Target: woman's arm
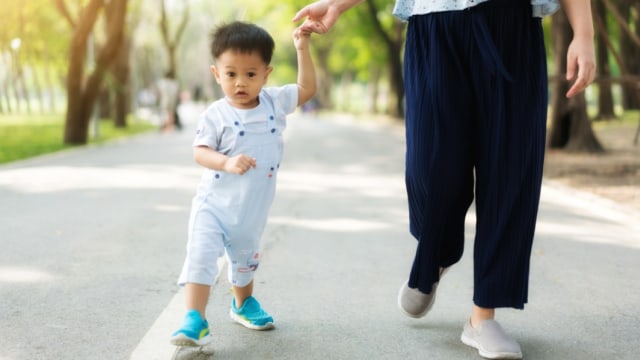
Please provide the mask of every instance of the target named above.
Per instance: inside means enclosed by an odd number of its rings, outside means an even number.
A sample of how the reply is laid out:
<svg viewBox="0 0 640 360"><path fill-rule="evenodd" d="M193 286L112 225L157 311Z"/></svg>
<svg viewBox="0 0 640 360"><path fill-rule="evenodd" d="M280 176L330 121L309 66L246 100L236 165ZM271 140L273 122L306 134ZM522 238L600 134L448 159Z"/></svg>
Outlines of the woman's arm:
<svg viewBox="0 0 640 360"><path fill-rule="evenodd" d="M328 32L342 13L363 1L364 0L320 0L306 6L302 9L294 16L293 21L295 22L307 18L301 26L302 30L309 32L315 32L321 34Z"/></svg>
<svg viewBox="0 0 640 360"><path fill-rule="evenodd" d="M567 97L572 97L586 88L595 79L595 66L594 32L591 8L589 0L562 0L562 5L573 31L573 39L569 47L567 54L567 65L566 80L575 80L573 84L566 94Z"/></svg>

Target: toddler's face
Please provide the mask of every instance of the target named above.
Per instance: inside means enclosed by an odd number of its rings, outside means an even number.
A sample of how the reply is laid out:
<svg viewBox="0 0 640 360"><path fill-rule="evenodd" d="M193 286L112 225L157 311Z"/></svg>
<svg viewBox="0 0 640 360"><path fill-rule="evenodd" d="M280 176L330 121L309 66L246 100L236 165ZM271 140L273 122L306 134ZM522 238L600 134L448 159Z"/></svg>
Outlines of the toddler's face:
<svg viewBox="0 0 640 360"><path fill-rule="evenodd" d="M237 108L244 109L250 109L255 107L259 104L258 95L262 88L266 83L272 68L265 63L257 52L243 53L233 50L227 50L220 55L216 60L215 64L211 68L217 82L221 86L223 91L231 105Z"/></svg>

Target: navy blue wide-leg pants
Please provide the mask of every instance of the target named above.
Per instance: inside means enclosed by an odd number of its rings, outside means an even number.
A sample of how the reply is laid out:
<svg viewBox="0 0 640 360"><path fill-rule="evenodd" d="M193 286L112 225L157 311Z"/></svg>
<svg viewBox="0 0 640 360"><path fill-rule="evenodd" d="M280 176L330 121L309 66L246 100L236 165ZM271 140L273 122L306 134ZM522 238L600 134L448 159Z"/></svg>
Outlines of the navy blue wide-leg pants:
<svg viewBox="0 0 640 360"><path fill-rule="evenodd" d="M487 308L510 307L522 309L527 301L530 258L540 195L545 145L547 97L547 73L543 34L540 18L532 18L530 0L492 0L466 10L435 13L410 17L408 26L405 53L406 123L406 185L408 194L411 234L419 241L408 285L429 294L434 282L438 281L440 267L447 267L459 261L463 253L465 214L475 198L477 219L474 247L474 304Z"/></svg>

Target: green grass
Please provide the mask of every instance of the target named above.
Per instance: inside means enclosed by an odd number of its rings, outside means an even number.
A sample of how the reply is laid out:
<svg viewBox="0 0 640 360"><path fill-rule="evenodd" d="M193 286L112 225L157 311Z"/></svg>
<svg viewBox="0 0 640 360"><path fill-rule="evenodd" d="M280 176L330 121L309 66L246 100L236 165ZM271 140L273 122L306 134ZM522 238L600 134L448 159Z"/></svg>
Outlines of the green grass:
<svg viewBox="0 0 640 360"><path fill-rule="evenodd" d="M599 120L591 122L594 128L595 129L624 128L635 129L639 125L640 117L640 110L628 110L622 114L613 119L607 120Z"/></svg>
<svg viewBox="0 0 640 360"><path fill-rule="evenodd" d="M63 115L1 115L0 120L0 164L58 151L72 147L63 143L64 119ZM122 129L114 127L111 121L100 121L98 138L90 138L89 144L103 143L115 139L156 129L155 126L146 122L129 119L127 128Z"/></svg>

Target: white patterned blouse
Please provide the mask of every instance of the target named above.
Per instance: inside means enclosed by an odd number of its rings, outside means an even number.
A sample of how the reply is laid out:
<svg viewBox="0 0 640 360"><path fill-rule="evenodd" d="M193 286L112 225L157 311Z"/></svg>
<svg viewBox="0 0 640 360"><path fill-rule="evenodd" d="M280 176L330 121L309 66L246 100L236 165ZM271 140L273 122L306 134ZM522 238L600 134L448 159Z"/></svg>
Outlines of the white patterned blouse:
<svg viewBox="0 0 640 360"><path fill-rule="evenodd" d="M480 4L489 0L397 0L392 14L403 20L408 20L409 16L426 14L436 12L458 10L462 10ZM559 5L558 0L531 0L532 8L534 17L541 17L552 14L559 9Z"/></svg>

